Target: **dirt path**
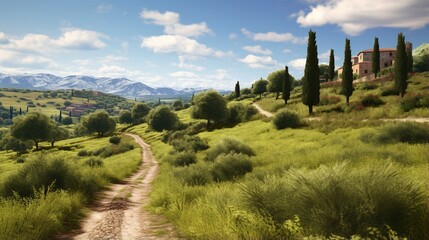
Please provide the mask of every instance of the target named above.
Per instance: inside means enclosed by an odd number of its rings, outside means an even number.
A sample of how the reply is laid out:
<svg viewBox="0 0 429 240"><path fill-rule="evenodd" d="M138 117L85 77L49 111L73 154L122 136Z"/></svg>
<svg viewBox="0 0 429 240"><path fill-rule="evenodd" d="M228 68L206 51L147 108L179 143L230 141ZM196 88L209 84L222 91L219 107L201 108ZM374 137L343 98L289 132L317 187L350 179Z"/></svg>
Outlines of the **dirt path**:
<svg viewBox="0 0 429 240"><path fill-rule="evenodd" d="M82 230L79 235L76 235L70 238L78 240L89 239L121 239L125 240L142 239L172 239L177 238L173 230L172 225L167 222L165 218L151 213L144 208L149 202L149 193L151 189L151 183L156 176L159 170L159 166L152 153L149 145L142 140L139 136L132 134L125 134L134 138L136 142L142 147L142 164L137 172L120 184L114 184L105 192L100 197L101 199L90 210L88 217L82 222Z"/></svg>
<svg viewBox="0 0 429 240"><path fill-rule="evenodd" d="M273 114L272 113L265 110L260 107L257 103L253 103L252 106L254 106L259 112L260 113L265 116L268 117L273 117Z"/></svg>

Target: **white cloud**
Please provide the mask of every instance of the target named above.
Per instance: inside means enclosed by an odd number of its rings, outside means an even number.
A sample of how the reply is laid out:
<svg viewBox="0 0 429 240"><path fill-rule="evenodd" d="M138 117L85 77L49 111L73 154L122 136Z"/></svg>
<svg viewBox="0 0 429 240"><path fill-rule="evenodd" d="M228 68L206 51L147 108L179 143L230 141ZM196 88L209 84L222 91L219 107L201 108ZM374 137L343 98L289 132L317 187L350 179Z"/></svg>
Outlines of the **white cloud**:
<svg viewBox="0 0 429 240"><path fill-rule="evenodd" d="M270 56L256 56L251 54L249 55L248 55L244 58L239 60L242 62L248 65L249 67L254 68L271 68L275 67L279 65L279 63Z"/></svg>
<svg viewBox="0 0 429 240"><path fill-rule="evenodd" d="M106 36L97 32L83 29L66 29L59 38L55 39L43 34L28 34L21 38L17 38L8 36L3 33L0 35L0 39L3 44L0 44L0 49L3 49L20 52L29 52L48 53L63 50L92 50L104 48L107 45L100 39L107 38Z"/></svg>
<svg viewBox="0 0 429 240"><path fill-rule="evenodd" d="M100 39L106 37L104 35L94 31L79 29L70 29L65 31L64 31L63 35L58 39L53 41L60 47L68 49L87 50L91 50L100 49L106 47L106 44Z"/></svg>
<svg viewBox="0 0 429 240"><path fill-rule="evenodd" d="M328 24L337 24L346 34L353 35L358 35L367 29L379 27L393 27L413 29L421 28L429 24L429 2L424 0L393 1L385 0L380 0L376 1L370 0L330 0L310 7L310 12L306 13L302 12L298 13L297 21L300 25L305 27L314 26L320 26Z"/></svg>
<svg viewBox="0 0 429 240"><path fill-rule="evenodd" d="M243 49L251 53L258 54L266 55L270 55L273 53L268 49L261 49L263 48L259 45L256 45L252 46L244 46Z"/></svg>
<svg viewBox="0 0 429 240"><path fill-rule="evenodd" d="M180 15L177 13L168 11L164 13L160 13L159 11L151 11L145 9L140 13L140 17L148 21L148 23L158 25L164 26L164 33L172 35L180 35L190 37L197 37L204 34L211 34L212 30L208 28L208 25L204 22L193 24L186 25L179 23L180 19Z"/></svg>
<svg viewBox="0 0 429 240"><path fill-rule="evenodd" d="M283 53L289 53L293 51L290 49L285 49L284 48Z"/></svg>
<svg viewBox="0 0 429 240"><path fill-rule="evenodd" d="M144 9L140 14L140 17L146 20L149 20L149 24L150 23L158 25L166 26L175 24L179 22L180 15L177 13L168 11L164 13L160 13L159 11L152 11Z"/></svg>
<svg viewBox="0 0 429 240"><path fill-rule="evenodd" d="M298 37L294 35L291 33L278 33L274 32L260 33L254 33L242 27L241 31L244 35L254 40L254 41L258 41L279 42L290 42L294 44L302 44L306 43L306 38L302 37Z"/></svg>
<svg viewBox="0 0 429 240"><path fill-rule="evenodd" d="M16 58L17 54L18 53L12 52L14 51L4 50L0 49L0 63L3 62L11 61L12 59Z"/></svg>
<svg viewBox="0 0 429 240"><path fill-rule="evenodd" d="M72 61L74 62L72 63L75 63L82 66L86 66L90 64L92 62L88 59L77 59Z"/></svg>
<svg viewBox="0 0 429 240"><path fill-rule="evenodd" d="M295 59L288 62L288 65L298 70L303 70L305 69L306 59L307 58L298 58L300 59Z"/></svg>
<svg viewBox="0 0 429 240"><path fill-rule="evenodd" d="M221 51L215 51L214 56L217 57L221 58L222 57L230 57L234 56L234 53L231 51L225 51L227 52Z"/></svg>
<svg viewBox="0 0 429 240"><path fill-rule="evenodd" d="M44 65L50 67L57 65L53 60L45 57L37 56L28 56L24 58L21 61L22 64L31 65Z"/></svg>
<svg viewBox="0 0 429 240"><path fill-rule="evenodd" d="M101 60L101 62L107 64L115 62L127 61L128 59L128 58L121 56L112 55L108 55L104 57Z"/></svg>
<svg viewBox="0 0 429 240"><path fill-rule="evenodd" d="M213 50L202 44L193 39L184 36L174 35L162 35L160 36L154 36L143 38L142 42L141 47L145 47L153 50L154 52L169 53L175 52L180 54L202 56L207 56L212 54Z"/></svg>
<svg viewBox="0 0 429 240"><path fill-rule="evenodd" d="M108 13L112 10L113 6L114 5L108 4L101 4L97 6L96 12L100 14L103 14Z"/></svg>
<svg viewBox="0 0 429 240"><path fill-rule="evenodd" d="M205 68L201 66L199 66L192 64L186 62L186 57L184 56L179 56L179 63L173 63L173 66L176 66L183 69L187 69L197 71L203 71Z"/></svg>
<svg viewBox="0 0 429 240"><path fill-rule="evenodd" d="M319 54L319 57L318 55L319 60L329 60L330 54L330 50L326 50L328 51Z"/></svg>

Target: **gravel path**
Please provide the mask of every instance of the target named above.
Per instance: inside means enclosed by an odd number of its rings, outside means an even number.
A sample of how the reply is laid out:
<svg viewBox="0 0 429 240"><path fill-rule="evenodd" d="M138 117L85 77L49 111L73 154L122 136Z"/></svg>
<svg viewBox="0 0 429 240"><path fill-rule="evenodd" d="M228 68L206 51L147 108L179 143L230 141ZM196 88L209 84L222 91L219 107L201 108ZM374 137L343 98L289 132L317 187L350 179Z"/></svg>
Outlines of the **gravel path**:
<svg viewBox="0 0 429 240"><path fill-rule="evenodd" d="M125 240L144 239L177 239L172 225L167 222L165 218L147 211L144 207L149 203L149 193L151 189L151 183L156 176L159 170L159 166L152 153L149 145L142 140L139 136L132 134L127 134L135 139L135 140L142 148L142 164L137 172L120 184L114 184L105 192L101 194L100 199L90 210L87 218L83 221L80 235L70 236L70 239L82 240L85 239L121 239Z"/></svg>
<svg viewBox="0 0 429 240"><path fill-rule="evenodd" d="M257 103L253 103L252 106L254 106L259 112L260 113L265 116L268 117L273 117L273 114L272 113L265 110L260 107Z"/></svg>

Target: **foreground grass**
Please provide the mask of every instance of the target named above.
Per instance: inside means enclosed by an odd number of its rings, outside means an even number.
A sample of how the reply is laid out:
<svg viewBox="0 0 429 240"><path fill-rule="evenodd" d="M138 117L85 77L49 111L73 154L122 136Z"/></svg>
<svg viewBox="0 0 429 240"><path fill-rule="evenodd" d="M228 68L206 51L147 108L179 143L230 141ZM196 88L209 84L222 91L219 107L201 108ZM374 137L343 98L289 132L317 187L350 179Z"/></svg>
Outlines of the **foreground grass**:
<svg viewBox="0 0 429 240"><path fill-rule="evenodd" d="M101 159L102 165L93 167L86 163L91 156L76 156L80 150L91 151L110 146L108 138L100 138L82 137L58 142L57 147L37 153L21 156L26 162L17 164L13 159L17 156L13 153L2 154L0 160L3 177L0 180L0 192L4 195L0 197L0 239L47 239L59 232L63 232L76 227L84 215L86 204L94 199L95 193L104 187L110 182L115 182L132 174L137 169L141 162L141 148L136 148L127 152ZM9 196L8 189L21 189L28 184L38 184L41 188L35 187L32 193ZM129 143L134 143L132 138L124 136L121 141ZM50 172L47 176L44 169Z"/></svg>
<svg viewBox="0 0 429 240"><path fill-rule="evenodd" d="M428 186L428 165L429 159L428 144L414 144L400 143L382 144L366 141L365 137L380 131L378 125L356 128L345 127L332 130L327 133L317 128L276 130L269 122L257 120L229 128L200 133L200 137L208 140L209 145L213 146L223 138L230 137L240 140L250 146L256 154L252 159L254 170L243 178L230 181L214 182L203 185L194 185L182 184L176 173L183 167L174 167L167 163L173 147L162 142L162 134L149 131L146 125L137 126L129 130L140 135L151 144L157 158L161 163L161 172L154 184L154 189L151 195L151 205L154 211L162 213L175 223L181 233L186 237L200 239L277 239L281 238L300 239L306 236L317 235L321 238L333 234L349 237L358 233L362 236L377 238L376 234L395 235L394 231L389 233L390 226L401 235L416 238L427 237L427 228L422 222L427 221L427 211L426 200L429 195ZM348 225L356 216L341 220L342 212L348 210L335 207L340 206L353 209L369 201L374 208L356 224ZM401 215L400 219L408 219L411 225L394 221L386 215L380 218L390 223L389 228L377 221L364 220L373 218L384 205L386 214L395 214L402 209L409 214ZM203 160L206 152L199 152L197 165L202 169L212 166ZM291 197L291 194L304 194L303 189L313 185L317 188L308 188L307 197ZM395 204L395 199L403 199L404 209ZM340 228L324 226L329 221ZM313 209L320 214L315 215L308 209ZM422 197L418 200L413 199L413 195ZM373 180L373 183L363 181L364 179ZM369 195L362 197L362 191ZM325 190L317 189L326 185ZM368 227L375 227L372 232ZM344 198L340 197L344 193Z"/></svg>

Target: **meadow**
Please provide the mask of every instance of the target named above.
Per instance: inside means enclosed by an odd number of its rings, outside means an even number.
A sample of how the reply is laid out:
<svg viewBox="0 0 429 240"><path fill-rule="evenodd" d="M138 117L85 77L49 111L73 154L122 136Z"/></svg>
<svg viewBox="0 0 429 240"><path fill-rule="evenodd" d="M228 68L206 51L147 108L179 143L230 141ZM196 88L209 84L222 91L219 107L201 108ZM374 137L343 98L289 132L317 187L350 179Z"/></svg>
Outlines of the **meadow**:
<svg viewBox="0 0 429 240"><path fill-rule="evenodd" d="M109 144L109 138L82 137L65 140L57 142L54 148L45 143L41 145L44 150L21 155L17 155L13 152L1 151L0 156L0 239L48 239L61 232L66 232L77 227L85 215L87 205L93 201L96 194L111 182L117 182L136 171L141 162L141 149L136 146L132 138L124 135L119 145ZM123 153L121 148L125 149Z"/></svg>
<svg viewBox="0 0 429 240"><path fill-rule="evenodd" d="M379 96L385 103L377 107L367 107L340 112L333 109L347 107L343 98L336 93L338 86L322 88L322 93L341 97L341 101L315 107L315 117L320 117L321 121L304 121L302 128L277 130L269 119L262 118L238 124L234 127L204 131L195 135L206 141L211 148L194 153L179 153L165 141L164 133L153 132L144 124L130 128L129 131L140 135L151 145L156 157L161 164L161 172L154 184L154 189L151 195L151 207L153 211L164 214L173 222L184 237L195 239L304 239L366 239L398 239L403 236L412 239L427 239L429 214L428 205L429 190L428 151L429 129L427 124L390 122L381 120L385 118L427 117L428 107L418 107L405 112L398 96ZM308 117L305 106L299 103L299 90L296 88L290 105L285 107L282 100L274 100L272 94L256 100L264 109L274 112L287 108L295 111L304 119ZM361 103L361 97L371 94L380 94L381 88L391 87L392 82L375 82L364 92L362 85L367 83L358 84L349 105ZM427 94L428 73L412 77L408 88L411 96ZM184 122L196 125L198 121L189 118L189 110L182 110L177 113ZM245 148L250 148L254 155L244 153ZM219 154L215 160L210 160L213 153Z"/></svg>

